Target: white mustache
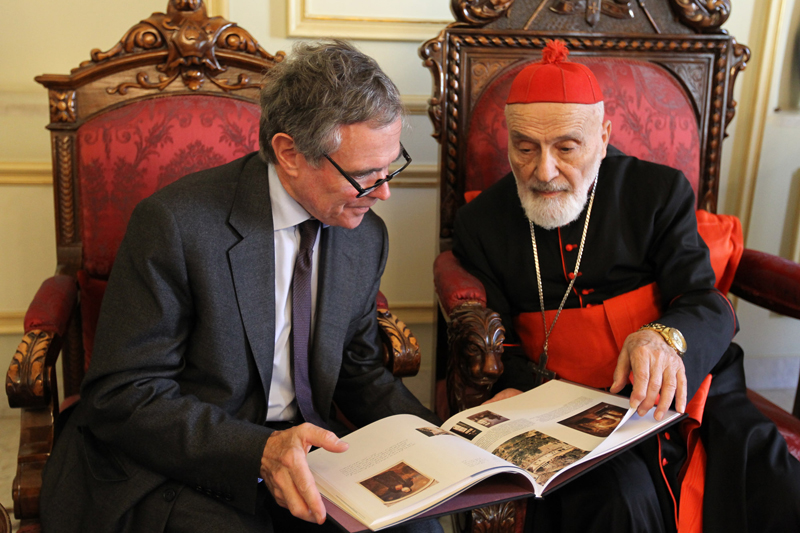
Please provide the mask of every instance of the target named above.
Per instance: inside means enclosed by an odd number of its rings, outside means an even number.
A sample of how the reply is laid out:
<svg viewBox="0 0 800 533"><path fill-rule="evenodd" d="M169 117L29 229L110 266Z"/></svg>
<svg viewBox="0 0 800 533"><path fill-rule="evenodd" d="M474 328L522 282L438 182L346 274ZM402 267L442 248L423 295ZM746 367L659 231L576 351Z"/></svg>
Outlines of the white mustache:
<svg viewBox="0 0 800 533"><path fill-rule="evenodd" d="M535 182L531 183L528 187L531 191L536 192L572 192L572 188L567 184L559 184L552 182Z"/></svg>

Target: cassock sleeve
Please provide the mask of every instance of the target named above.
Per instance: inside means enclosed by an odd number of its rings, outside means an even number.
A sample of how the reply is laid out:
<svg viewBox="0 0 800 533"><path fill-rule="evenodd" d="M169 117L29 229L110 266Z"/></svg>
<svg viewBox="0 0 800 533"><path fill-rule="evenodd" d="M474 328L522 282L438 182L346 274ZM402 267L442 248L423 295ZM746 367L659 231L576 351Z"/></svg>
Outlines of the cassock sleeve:
<svg viewBox="0 0 800 533"><path fill-rule="evenodd" d="M681 172L675 171L678 176L672 180L672 189L666 197L666 203L654 213L653 232L648 254L655 268L656 281L661 292L664 312L659 322L667 326L677 328L685 337L688 349L683 358L687 375L689 400L694 394L703 380L720 360L738 329L738 323L732 306L726 297L714 288L715 278L710 262L708 249L697 231L694 194L688 181Z"/></svg>

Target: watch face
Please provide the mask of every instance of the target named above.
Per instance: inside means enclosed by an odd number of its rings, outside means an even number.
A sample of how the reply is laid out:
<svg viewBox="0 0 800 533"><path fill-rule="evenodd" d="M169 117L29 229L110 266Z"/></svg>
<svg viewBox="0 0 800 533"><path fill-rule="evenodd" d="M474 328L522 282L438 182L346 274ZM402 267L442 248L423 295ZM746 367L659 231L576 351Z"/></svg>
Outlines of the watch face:
<svg viewBox="0 0 800 533"><path fill-rule="evenodd" d="M680 332L674 329L670 329L670 336L673 342L680 352L685 351L685 342Z"/></svg>

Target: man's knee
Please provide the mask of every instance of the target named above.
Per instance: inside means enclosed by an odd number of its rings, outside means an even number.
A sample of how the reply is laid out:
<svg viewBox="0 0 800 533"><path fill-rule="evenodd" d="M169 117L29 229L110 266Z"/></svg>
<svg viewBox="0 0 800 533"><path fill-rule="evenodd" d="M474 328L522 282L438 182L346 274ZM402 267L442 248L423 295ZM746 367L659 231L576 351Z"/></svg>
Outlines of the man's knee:
<svg viewBox="0 0 800 533"><path fill-rule="evenodd" d="M612 531L617 532L660 532L665 530L662 512L653 481L641 456L631 452L626 452L578 478L541 500L532 500L527 511L532 514L525 524L533 531L575 531L598 532Z"/></svg>

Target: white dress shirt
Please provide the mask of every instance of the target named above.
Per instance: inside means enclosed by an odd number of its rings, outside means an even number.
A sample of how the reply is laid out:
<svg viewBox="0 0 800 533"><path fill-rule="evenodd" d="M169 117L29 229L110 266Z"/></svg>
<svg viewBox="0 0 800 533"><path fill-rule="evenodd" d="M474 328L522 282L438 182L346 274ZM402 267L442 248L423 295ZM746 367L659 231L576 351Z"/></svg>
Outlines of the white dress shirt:
<svg viewBox="0 0 800 533"><path fill-rule="evenodd" d="M292 312L291 283L295 261L299 251L300 237L297 225L313 217L286 192L278 177L274 166L269 164L269 188L274 228L275 274L275 337L273 370L268 401L267 421L285 421L294 419L299 415L295 395L295 391L292 379L291 336L291 320ZM311 324L310 329L313 339L318 282L319 249L320 237L319 232L313 248L311 286Z"/></svg>

